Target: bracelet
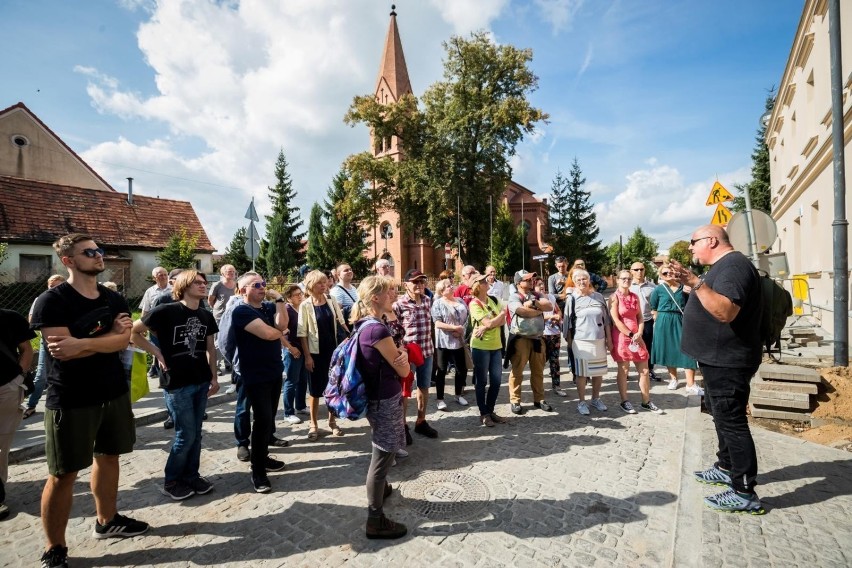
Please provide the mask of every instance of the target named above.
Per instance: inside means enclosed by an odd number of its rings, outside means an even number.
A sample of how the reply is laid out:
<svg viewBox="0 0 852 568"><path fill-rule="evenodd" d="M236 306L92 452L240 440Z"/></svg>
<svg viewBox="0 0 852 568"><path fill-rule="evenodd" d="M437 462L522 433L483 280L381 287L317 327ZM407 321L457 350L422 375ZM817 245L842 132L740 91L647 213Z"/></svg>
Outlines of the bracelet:
<svg viewBox="0 0 852 568"><path fill-rule="evenodd" d="M274 300L275 303L286 303L286 300L282 297L281 297Z"/></svg>
<svg viewBox="0 0 852 568"><path fill-rule="evenodd" d="M698 289L703 285L704 285L704 281L703 279L699 279L699 282L691 289L694 291Z"/></svg>

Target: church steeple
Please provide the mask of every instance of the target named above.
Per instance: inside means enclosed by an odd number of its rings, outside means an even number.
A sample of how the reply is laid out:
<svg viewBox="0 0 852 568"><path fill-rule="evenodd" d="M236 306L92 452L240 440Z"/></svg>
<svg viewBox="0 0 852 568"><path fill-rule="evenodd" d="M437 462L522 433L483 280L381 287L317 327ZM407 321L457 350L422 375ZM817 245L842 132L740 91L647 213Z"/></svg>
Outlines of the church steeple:
<svg viewBox="0 0 852 568"><path fill-rule="evenodd" d="M381 103L385 104L398 101L402 95L412 93L411 86L396 20L395 4L391 7L389 28L387 34L375 92L376 100Z"/></svg>

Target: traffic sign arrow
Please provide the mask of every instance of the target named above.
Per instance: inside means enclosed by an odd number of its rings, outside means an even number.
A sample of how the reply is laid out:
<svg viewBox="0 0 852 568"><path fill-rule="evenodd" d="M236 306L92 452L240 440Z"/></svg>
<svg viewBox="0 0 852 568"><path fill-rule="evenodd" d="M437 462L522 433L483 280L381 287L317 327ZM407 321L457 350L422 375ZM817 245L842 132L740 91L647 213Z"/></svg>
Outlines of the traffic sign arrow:
<svg viewBox="0 0 852 568"><path fill-rule="evenodd" d="M716 205L725 202L730 202L734 201L734 196L718 181L716 181L713 186L706 202L706 206Z"/></svg>
<svg viewBox="0 0 852 568"><path fill-rule="evenodd" d="M254 206L254 202L253 197L248 209L244 217L245 218L251 221L259 221L258 215Z"/></svg>
<svg viewBox="0 0 852 568"><path fill-rule="evenodd" d="M250 222L247 231L247 241L259 241L260 239L259 235L254 225L254 222Z"/></svg>
<svg viewBox="0 0 852 568"><path fill-rule="evenodd" d="M733 213L720 203L718 204L711 220L711 224L722 226L727 225L731 218Z"/></svg>

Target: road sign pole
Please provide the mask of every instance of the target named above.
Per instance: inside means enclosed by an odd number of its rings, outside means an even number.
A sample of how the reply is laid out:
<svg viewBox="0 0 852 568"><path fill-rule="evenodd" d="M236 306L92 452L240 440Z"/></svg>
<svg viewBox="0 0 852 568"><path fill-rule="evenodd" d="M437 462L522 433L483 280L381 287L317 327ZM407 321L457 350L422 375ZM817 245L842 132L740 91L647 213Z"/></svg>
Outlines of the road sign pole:
<svg viewBox="0 0 852 568"><path fill-rule="evenodd" d="M754 226L750 196L748 185L744 184L743 188L744 192L745 206L745 211L747 223L749 243L749 250L750 256L756 268L759 262L758 251Z"/></svg>

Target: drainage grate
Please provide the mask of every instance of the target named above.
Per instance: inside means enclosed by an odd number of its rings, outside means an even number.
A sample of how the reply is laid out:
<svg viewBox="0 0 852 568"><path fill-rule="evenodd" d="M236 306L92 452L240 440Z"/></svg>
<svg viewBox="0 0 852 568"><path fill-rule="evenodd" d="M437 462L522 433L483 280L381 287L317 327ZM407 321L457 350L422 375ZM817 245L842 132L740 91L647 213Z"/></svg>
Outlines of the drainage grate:
<svg viewBox="0 0 852 568"><path fill-rule="evenodd" d="M477 516L491 504L491 494L487 485L476 476L456 471L443 471L441 472L426 472L416 478L402 484L401 491L407 502L415 512L429 519L439 521L457 521L466 520Z"/></svg>

